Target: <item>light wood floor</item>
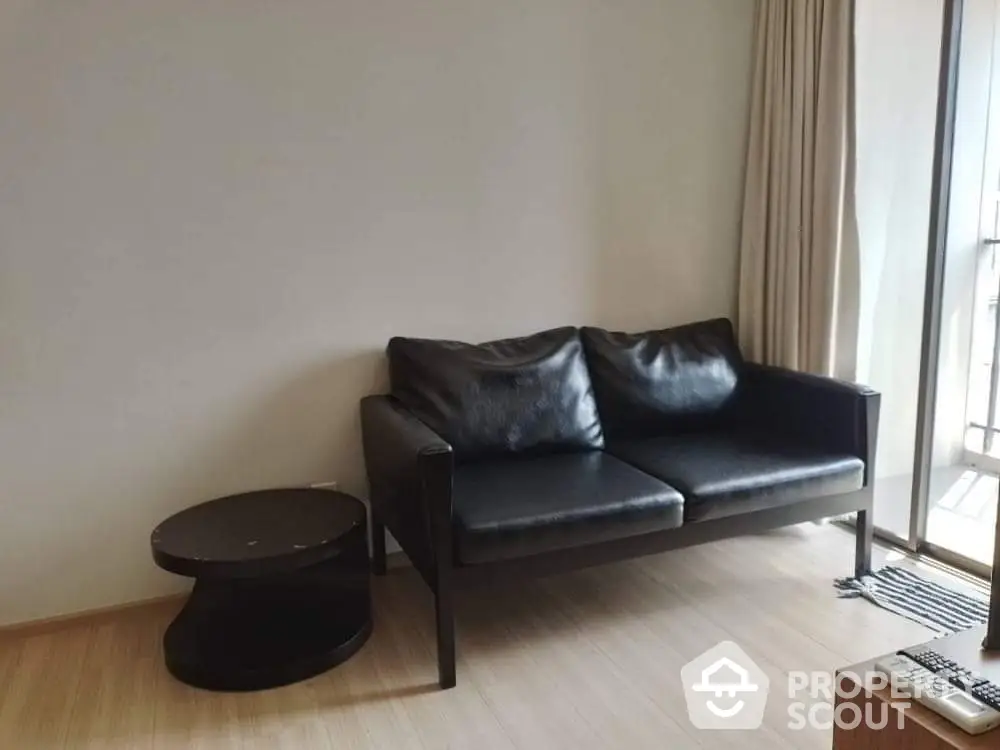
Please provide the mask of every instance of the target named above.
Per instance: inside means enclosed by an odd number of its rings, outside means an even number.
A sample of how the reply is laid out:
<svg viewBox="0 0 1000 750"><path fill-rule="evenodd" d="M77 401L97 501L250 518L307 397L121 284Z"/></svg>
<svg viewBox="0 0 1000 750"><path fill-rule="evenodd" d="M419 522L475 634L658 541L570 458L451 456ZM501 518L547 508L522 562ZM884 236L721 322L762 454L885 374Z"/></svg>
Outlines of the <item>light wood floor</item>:
<svg viewBox="0 0 1000 750"><path fill-rule="evenodd" d="M806 525L779 532L734 540L459 597L459 687L446 693L436 690L431 596L411 570L400 569L375 582L376 629L370 643L348 663L301 685L254 694L211 694L173 682L161 664L159 637L172 612L161 607L47 634L0 640L0 749L11 750L38 748L205 748L285 748L296 750L319 748L443 748L548 750L552 748L830 748L830 731L792 732L788 727L787 673L791 670L831 670L928 638L929 631L859 600L837 600L830 579L851 570L853 538L838 527ZM698 732L688 723L679 672L683 664L724 639L734 639L768 672L772 687L765 727L750 733ZM886 554L876 550L877 565Z"/></svg>

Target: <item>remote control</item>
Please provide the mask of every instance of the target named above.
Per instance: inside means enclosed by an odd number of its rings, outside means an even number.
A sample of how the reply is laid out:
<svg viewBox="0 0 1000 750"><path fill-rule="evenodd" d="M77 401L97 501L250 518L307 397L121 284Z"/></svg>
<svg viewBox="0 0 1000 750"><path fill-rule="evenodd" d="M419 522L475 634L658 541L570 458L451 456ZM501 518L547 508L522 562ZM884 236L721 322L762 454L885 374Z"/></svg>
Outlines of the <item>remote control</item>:
<svg viewBox="0 0 1000 750"><path fill-rule="evenodd" d="M984 686L993 687L989 682L981 681L968 692L957 684L976 680L973 676L956 665L938 657L922 654L920 661L902 653L879 660L875 669L888 676L894 689L933 711L972 735L982 734L1000 726L1000 711L975 694ZM931 669L920 662L931 664Z"/></svg>

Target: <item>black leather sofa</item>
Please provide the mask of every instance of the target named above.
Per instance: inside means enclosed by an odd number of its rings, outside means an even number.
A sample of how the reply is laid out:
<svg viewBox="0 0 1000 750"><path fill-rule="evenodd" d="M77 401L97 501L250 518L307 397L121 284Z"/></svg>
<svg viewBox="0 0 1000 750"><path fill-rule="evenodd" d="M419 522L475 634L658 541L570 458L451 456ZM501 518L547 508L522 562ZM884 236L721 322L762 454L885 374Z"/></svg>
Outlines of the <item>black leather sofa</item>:
<svg viewBox="0 0 1000 750"><path fill-rule="evenodd" d="M373 519L374 572L385 572L385 529L389 529L436 596L439 679L443 689L455 685L454 589L460 582L571 569L858 511L855 573L869 571L872 540L872 500L879 394L862 386L743 361L729 321L721 319L641 334L614 333L595 328L563 328L481 345L394 337L387 346L392 394L362 399L362 429Z"/></svg>

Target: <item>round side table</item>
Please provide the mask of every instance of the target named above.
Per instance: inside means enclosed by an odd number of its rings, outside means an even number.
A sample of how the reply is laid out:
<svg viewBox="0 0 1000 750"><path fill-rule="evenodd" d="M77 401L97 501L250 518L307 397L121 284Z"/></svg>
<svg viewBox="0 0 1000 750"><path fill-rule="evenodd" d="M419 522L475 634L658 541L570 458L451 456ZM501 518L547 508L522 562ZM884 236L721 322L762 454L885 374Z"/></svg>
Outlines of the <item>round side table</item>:
<svg viewBox="0 0 1000 750"><path fill-rule="evenodd" d="M290 489L253 492L216 499L187 509L162 522L151 534L152 558L162 569L197 580L186 605L167 630L163 640L166 667L178 680L200 688L223 691L259 690L294 683L325 671L349 658L365 644L372 630L365 506L357 499L342 493L319 489Z"/></svg>

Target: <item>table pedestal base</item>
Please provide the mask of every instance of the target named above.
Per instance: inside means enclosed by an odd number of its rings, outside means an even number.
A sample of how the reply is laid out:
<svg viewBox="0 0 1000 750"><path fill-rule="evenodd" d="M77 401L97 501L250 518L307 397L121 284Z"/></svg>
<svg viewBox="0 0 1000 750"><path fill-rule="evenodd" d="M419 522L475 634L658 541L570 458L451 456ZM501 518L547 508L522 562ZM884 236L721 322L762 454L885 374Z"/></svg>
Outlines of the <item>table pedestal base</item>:
<svg viewBox="0 0 1000 750"><path fill-rule="evenodd" d="M263 578L222 580L198 579L188 603L167 630L164 640L166 667L175 678L193 686L215 691L242 691L266 689L297 682L323 672L345 661L362 647L372 632L367 545L352 547L331 561L290 573Z"/></svg>

